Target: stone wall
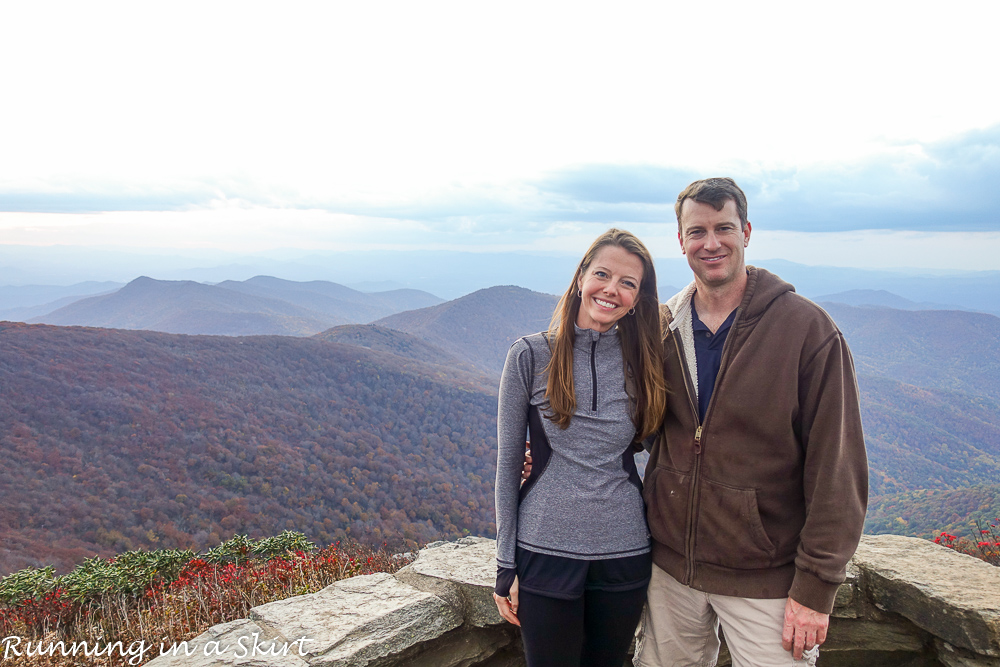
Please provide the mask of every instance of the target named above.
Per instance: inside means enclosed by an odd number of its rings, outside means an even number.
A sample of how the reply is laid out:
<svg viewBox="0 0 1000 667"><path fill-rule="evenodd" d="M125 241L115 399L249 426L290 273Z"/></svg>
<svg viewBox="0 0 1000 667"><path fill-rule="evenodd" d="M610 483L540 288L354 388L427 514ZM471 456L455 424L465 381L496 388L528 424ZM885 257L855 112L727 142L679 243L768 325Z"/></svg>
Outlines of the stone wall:
<svg viewBox="0 0 1000 667"><path fill-rule="evenodd" d="M456 542L432 544L420 551L415 561L395 574L366 575L338 582L317 593L266 604L252 610L250 618L216 626L178 650L176 655L163 655L147 664L159 667L214 665L389 667L511 667L524 665L518 631L500 619L491 596L495 572L494 541L482 538L466 538ZM829 635L818 662L823 667L856 666L895 666L1000 667L1000 569L924 540L895 536L865 536L851 565L847 580L838 593ZM719 665L729 664L724 650Z"/></svg>

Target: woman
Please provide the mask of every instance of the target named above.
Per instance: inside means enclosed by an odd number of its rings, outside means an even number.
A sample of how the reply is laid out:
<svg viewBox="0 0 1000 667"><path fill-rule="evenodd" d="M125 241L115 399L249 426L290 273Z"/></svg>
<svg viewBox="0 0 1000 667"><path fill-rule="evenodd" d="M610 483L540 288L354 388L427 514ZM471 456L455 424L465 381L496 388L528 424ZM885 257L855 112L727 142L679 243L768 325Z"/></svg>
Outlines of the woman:
<svg viewBox="0 0 1000 667"><path fill-rule="evenodd" d="M666 402L655 273L648 249L630 232L610 228L590 246L553 315L549 331L518 339L509 351L500 383L496 491L498 570L494 599L503 618L521 627L528 666L584 665L621 667L644 604L651 567L650 545L633 446L658 428ZM530 432L533 466L528 480L520 487L525 431Z"/></svg>

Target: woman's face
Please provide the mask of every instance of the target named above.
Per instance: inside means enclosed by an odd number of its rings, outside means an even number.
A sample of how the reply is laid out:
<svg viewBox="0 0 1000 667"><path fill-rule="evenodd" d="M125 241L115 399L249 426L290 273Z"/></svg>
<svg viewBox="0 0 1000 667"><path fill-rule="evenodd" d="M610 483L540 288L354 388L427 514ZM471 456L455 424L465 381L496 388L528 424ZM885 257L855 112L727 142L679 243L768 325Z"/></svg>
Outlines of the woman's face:
<svg viewBox="0 0 1000 667"><path fill-rule="evenodd" d="M578 279L578 288L581 293L581 303L576 321L577 327L607 332L616 322L627 314L639 297L639 290L643 276L643 263L639 257L618 246L609 245L600 249L591 264Z"/></svg>

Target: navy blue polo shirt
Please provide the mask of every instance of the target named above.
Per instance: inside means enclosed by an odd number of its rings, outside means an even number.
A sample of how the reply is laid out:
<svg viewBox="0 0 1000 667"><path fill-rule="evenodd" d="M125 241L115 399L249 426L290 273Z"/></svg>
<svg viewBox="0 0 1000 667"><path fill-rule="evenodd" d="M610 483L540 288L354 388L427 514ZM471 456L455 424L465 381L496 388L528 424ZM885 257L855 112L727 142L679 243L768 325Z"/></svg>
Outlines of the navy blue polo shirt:
<svg viewBox="0 0 1000 667"><path fill-rule="evenodd" d="M704 422L705 415L713 392L717 376L720 369L724 345L736 314L735 308L714 334L710 330L698 317L692 296L691 307L693 322L693 329L697 368L697 373L699 421Z"/></svg>

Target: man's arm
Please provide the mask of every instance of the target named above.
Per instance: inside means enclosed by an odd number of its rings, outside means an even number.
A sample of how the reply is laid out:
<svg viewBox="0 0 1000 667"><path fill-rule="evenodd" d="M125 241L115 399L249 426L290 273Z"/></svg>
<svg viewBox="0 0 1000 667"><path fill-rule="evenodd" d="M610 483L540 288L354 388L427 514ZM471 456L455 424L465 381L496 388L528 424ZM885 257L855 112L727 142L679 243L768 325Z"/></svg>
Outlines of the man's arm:
<svg viewBox="0 0 1000 667"><path fill-rule="evenodd" d="M826 625L826 620L817 621L813 614L828 615L832 608L837 589L844 579L847 564L856 549L863 527L868 493L867 460L860 416L859 397L851 354L841 332L835 331L810 358L804 358L799 380L800 436L804 452L803 483L806 516L795 561L796 573L788 597L811 614L800 613L798 607L789 615L795 635L801 630L806 636Z"/></svg>

